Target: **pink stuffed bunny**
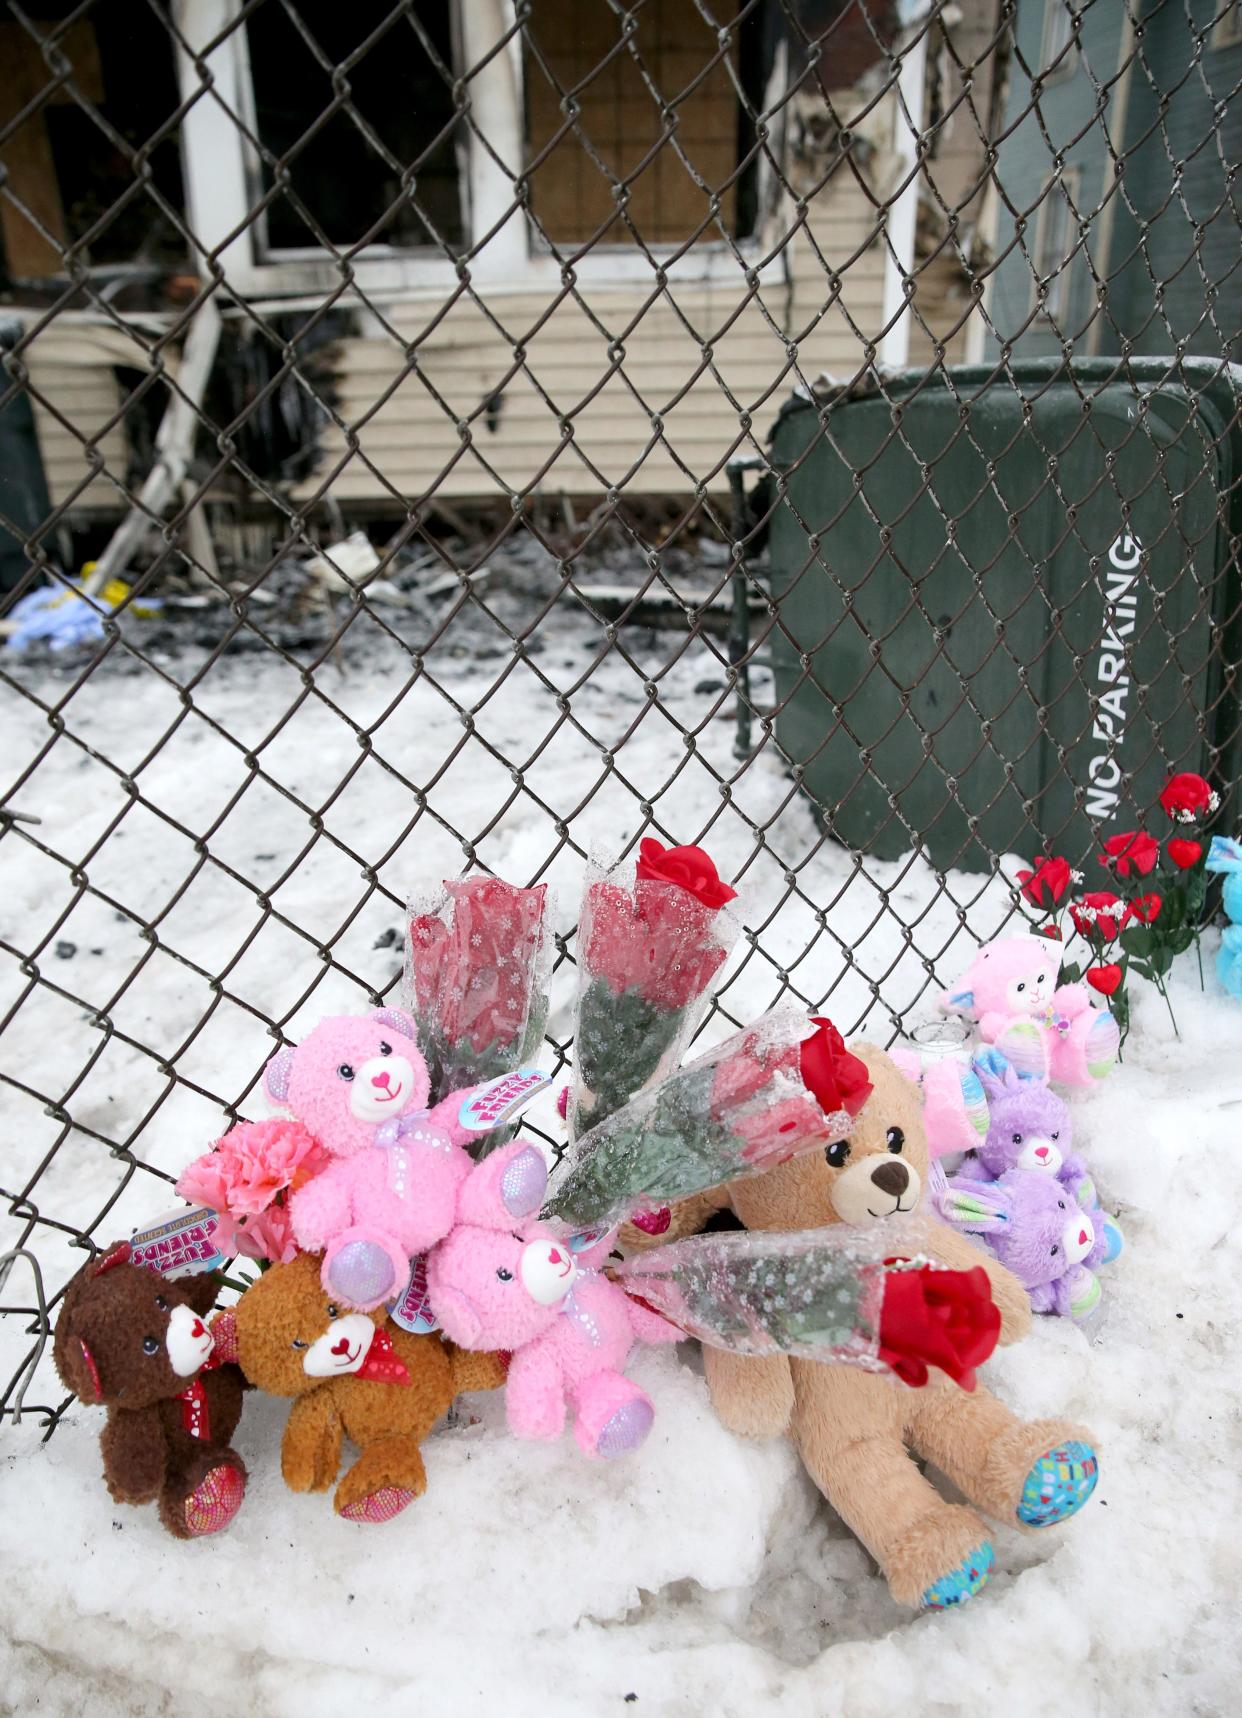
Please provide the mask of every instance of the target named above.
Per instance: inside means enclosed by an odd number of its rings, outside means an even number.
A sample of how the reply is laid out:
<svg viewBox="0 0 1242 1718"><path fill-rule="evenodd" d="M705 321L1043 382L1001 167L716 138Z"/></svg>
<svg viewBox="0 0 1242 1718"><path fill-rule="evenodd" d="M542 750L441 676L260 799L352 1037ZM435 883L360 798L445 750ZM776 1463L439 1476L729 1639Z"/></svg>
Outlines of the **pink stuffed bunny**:
<svg viewBox="0 0 1242 1718"><path fill-rule="evenodd" d="M459 1200L459 1224L428 1255L427 1278L432 1307L446 1336L461 1348L512 1352L506 1395L507 1419L516 1437L551 1441L563 1432L567 1408L573 1411L576 1442L589 1457L607 1460L640 1447L655 1416L649 1397L622 1372L635 1341L677 1342L685 1333L640 1304L593 1267L606 1256L614 1234L610 1232L579 1254L537 1221L513 1228L513 1185L522 1187L524 1199L540 1184L530 1209L541 1202L547 1173L541 1153L519 1142L492 1154L473 1170Z"/></svg>
<svg viewBox="0 0 1242 1718"><path fill-rule="evenodd" d="M291 1221L294 1238L304 1251L324 1251L322 1278L325 1289L351 1308L370 1309L396 1293L408 1275L411 1258L447 1234L455 1218L457 1195L471 1168L461 1142L473 1136L457 1120L466 1093L456 1092L428 1111L429 1080L425 1063L414 1040L414 1022L402 1012L386 1008L369 1015L325 1018L296 1048L283 1048L266 1067L265 1084L268 1099L287 1108L332 1156L329 1166L292 1194Z"/></svg>
<svg viewBox="0 0 1242 1718"><path fill-rule="evenodd" d="M1109 1011L1093 1007L1088 989L1080 984L1058 986L1061 954L1055 943L1044 937L1015 936L984 945L959 985L942 997L940 1005L943 1011L962 1013L977 1021L982 1040L997 1047L1019 1073L1072 1086L1088 1086L1108 1074L1117 1059L1120 1029Z"/></svg>

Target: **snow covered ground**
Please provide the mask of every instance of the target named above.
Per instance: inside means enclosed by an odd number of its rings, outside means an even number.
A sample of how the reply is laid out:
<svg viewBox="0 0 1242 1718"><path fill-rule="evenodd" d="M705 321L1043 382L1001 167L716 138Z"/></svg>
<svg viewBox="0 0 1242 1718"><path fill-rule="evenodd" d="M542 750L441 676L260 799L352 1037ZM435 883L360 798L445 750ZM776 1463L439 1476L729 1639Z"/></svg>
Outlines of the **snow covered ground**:
<svg viewBox="0 0 1242 1718"><path fill-rule="evenodd" d="M717 1426L690 1349L646 1353L635 1367L660 1409L653 1438L637 1460L599 1469L563 1447L521 1447L502 1435L495 1399L476 1399L477 1423L444 1430L428 1445L429 1494L386 1530L339 1523L325 1500L287 1494L277 1471L282 1404L252 1398L238 1439L254 1476L242 1516L222 1538L185 1547L164 1538L151 1512L113 1507L97 1477L99 1415L76 1408L44 1445L36 1407L62 1399L46 1357L27 1393L28 1415L0 1444L0 1708L169 1714L196 1700L273 1714L408 1713L802 1715L923 1713L1230 1714L1240 1703L1242 1300L1230 1237L1242 1189L1242 1011L1184 961L1172 987L1183 1039L1175 1041L1159 998L1140 992L1125 1067L1076 1107L1077 1135L1126 1231L1127 1253L1107 1274L1104 1313L1086 1330L1051 1321L990 1366L992 1385L1021 1411L1079 1416L1098 1433L1103 1479L1083 1518L1038 1540L999 1529L997 1578L963 1613L913 1618L893 1606L867 1558L825 1508L784 1444L748 1445ZM228 658L194 687L191 708L151 673L95 675L64 707L66 728L11 803L43 819L37 838L76 861L103 901L17 836L0 840L0 941L34 958L50 989L3 957L0 1010L23 1000L0 1039L6 1086L0 1187L21 1190L63 1132L50 1097L74 1122L31 1198L51 1223L90 1224L103 1241L168 1206L170 1190L133 1160L172 1175L221 1129L221 1100L244 1102L272 1045L259 1015L287 1016L294 1038L324 1012L364 1005L364 991L257 903L243 876L368 985L384 988L399 965L398 912L269 780L287 787L393 891L462 868L463 852L437 816L474 837L515 791L487 742L522 764L555 723L556 733L477 852L500 874L524 881L548 858L568 925L581 869L555 822L614 849L641 824L640 796L670 839L707 838L767 956L740 963L728 1003L743 1018L774 1000L782 967L846 1029L863 1020L887 1039L893 1013L927 1011L925 950L946 983L967 963L957 915L922 864L855 865L822 839L777 761L766 754L722 795L734 767L724 675L699 644L668 668L670 636L635 635L635 668L613 654L579 687L602 640L597 624L567 612L535 660L565 704L517 660L495 696L479 701L507 661L476 629L432 659L448 697L410 676L409 658L376 635L315 676L353 728L275 658ZM6 691L2 716L8 779L54 737L35 706ZM52 1294L82 1259L61 1230L39 1223L32 1238ZM950 881L981 935L1005 916L1005 890L960 876ZM28 1348L24 1319L0 1319L0 1380ZM429 812L410 827L415 807L375 759L378 754L426 790ZM824 935L805 953L820 911L853 949L860 975ZM573 974L558 974L552 1031L566 1030ZM691 750L645 689L658 674L659 700L697 734ZM73 680L39 671L27 683L51 703ZM3 1300L29 1305L29 1278L19 1263ZM158 924L155 949L124 914L126 906ZM917 929L912 951L879 892ZM3 1215L0 1247L11 1245L24 1223ZM194 663L181 655L166 666L184 684ZM474 709L470 735L452 701Z"/></svg>

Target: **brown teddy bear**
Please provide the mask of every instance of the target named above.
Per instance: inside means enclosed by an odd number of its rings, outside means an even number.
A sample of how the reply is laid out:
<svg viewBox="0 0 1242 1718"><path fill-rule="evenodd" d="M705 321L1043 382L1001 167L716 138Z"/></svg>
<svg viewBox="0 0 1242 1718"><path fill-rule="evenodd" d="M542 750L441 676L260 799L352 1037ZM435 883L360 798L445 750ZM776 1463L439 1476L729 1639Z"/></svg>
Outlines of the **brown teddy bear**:
<svg viewBox="0 0 1242 1718"><path fill-rule="evenodd" d="M106 1405L109 1417L100 1438L106 1483L116 1501L138 1505L158 1499L162 1524L177 1538L193 1538L221 1531L234 1518L243 1498L247 1476L244 1462L229 1445L242 1411L243 1381L236 1367L221 1363L204 1319L217 1297L214 1277L201 1275L175 1281L131 1262L131 1245L122 1241L83 1267L68 1284L55 1330L53 1359L62 1382L82 1403Z"/></svg>
<svg viewBox="0 0 1242 1718"><path fill-rule="evenodd" d="M506 1367L497 1355L459 1351L434 1334L412 1335L390 1321L383 1306L363 1313L335 1304L321 1282L321 1256L303 1254L284 1264L273 1265L248 1288L235 1307L218 1315L212 1327L218 1348L239 1364L248 1382L270 1394L295 1398L282 1442L282 1473L293 1491L324 1491L334 1485L345 1435L362 1451L335 1489L335 1512L352 1521L379 1523L391 1519L426 1490L426 1473L419 1445L461 1392L501 1387Z"/></svg>
<svg viewBox="0 0 1242 1718"><path fill-rule="evenodd" d="M789 1432L820 1490L879 1563L898 1602L937 1609L963 1602L984 1586L995 1564L987 1529L974 1508L946 1502L910 1457L913 1453L936 1465L983 1515L1037 1529L1065 1519L1084 1504L1096 1484L1097 1463L1089 1432L1057 1418L1024 1423L981 1387L969 1394L936 1373L924 1389L914 1390L872 1373L776 1356L750 1359L707 1348L703 1358L714 1405L725 1425L752 1437ZM920 1206L928 1172L928 1152L919 1095L886 1054L869 1044L851 1046L868 1067L874 1089L848 1138L677 1206L663 1240L736 1218L747 1230L789 1231L839 1223L859 1225ZM938 1224L931 1253L954 1270L983 1266L1002 1317L1000 1342L1014 1342L1031 1328L1030 1302L1017 1279L959 1233Z"/></svg>

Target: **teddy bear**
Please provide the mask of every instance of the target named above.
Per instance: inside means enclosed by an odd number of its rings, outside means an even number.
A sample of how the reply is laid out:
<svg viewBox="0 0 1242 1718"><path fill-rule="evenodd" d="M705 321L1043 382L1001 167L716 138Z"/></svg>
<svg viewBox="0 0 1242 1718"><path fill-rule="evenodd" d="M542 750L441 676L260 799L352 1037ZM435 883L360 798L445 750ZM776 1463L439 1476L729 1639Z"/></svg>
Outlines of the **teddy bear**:
<svg viewBox="0 0 1242 1718"><path fill-rule="evenodd" d="M1093 1268L1103 1261L1109 1249L1106 1235L1071 1191L1054 1176L1033 1168L1009 1168L991 1180L973 1179L967 1174L950 1177L935 1202L943 1218L963 1232L978 1235L993 1256L1026 1287L1033 1311L1083 1319L1098 1307L1102 1290Z"/></svg>
<svg viewBox="0 0 1242 1718"><path fill-rule="evenodd" d="M709 1347L703 1359L714 1406L727 1427L751 1436L791 1434L809 1473L827 1499L878 1562L900 1604L938 1609L963 1603L980 1590L994 1569L994 1553L984 1516L1038 1530L1065 1519L1081 1508L1095 1487L1099 1468L1090 1432L1063 1419L1020 1420L981 1386L969 1394L936 1373L920 1391L864 1371L774 1355L748 1359ZM840 1223L856 1226L923 1207L929 1162L919 1094L886 1053L867 1043L850 1046L867 1065L874 1089L848 1137L698 1199L668 1227L676 1234L714 1219L778 1233ZM1032 1314L1026 1291L1013 1276L966 1237L943 1225L928 1255L956 1270L984 1266L1001 1316L1000 1342L1011 1343L1029 1331ZM932 1463L965 1495L966 1504L948 1503L910 1456Z"/></svg>
<svg viewBox="0 0 1242 1718"><path fill-rule="evenodd" d="M1093 1006L1088 988L1080 984L1058 985L1061 963L1059 951L1046 937L1014 936L982 945L962 981L940 998L941 1011L961 1013L977 1022L983 1042L994 1045L1020 1073L1077 1087L1091 1085L1112 1070L1119 1052L1120 1030L1110 1011Z"/></svg>
<svg viewBox="0 0 1242 1718"><path fill-rule="evenodd" d="M333 1302L321 1281L319 1259L303 1253L288 1262L272 1265L211 1325L218 1351L235 1361L250 1384L272 1395L294 1398L282 1443L282 1473L293 1491L326 1491L337 1481L345 1436L362 1452L335 1487L335 1512L348 1521L377 1524L394 1518L427 1489L421 1443L460 1393L498 1388L506 1377L503 1359L491 1353L466 1353L445 1344L437 1334L410 1334L391 1321L383 1309L358 1313Z"/></svg>
<svg viewBox="0 0 1242 1718"><path fill-rule="evenodd" d="M411 1260L447 1233L454 1219L457 1194L472 1164L463 1142L476 1135L461 1124L460 1113L471 1092L452 1092L430 1110L428 1069L415 1041L415 1023L400 1010L380 1009L367 1016L339 1016L323 1019L297 1047L283 1047L265 1068L265 1090L271 1103L285 1107L332 1157L327 1166L293 1193L289 1213L294 1239L303 1251L323 1254L323 1285L338 1303L365 1311L393 1298L409 1275Z"/></svg>
<svg viewBox="0 0 1242 1718"><path fill-rule="evenodd" d="M172 1280L133 1262L130 1243L119 1242L80 1269L67 1286L55 1329L53 1359L62 1382L82 1403L105 1405L109 1414L100 1439L106 1485L115 1501L138 1505L158 1500L161 1523L174 1537L189 1539L216 1533L233 1521L244 1495L248 1470L229 1443L242 1414L243 1383L239 1371L216 1354L205 1318L216 1298L216 1280L203 1274Z"/></svg>
<svg viewBox="0 0 1242 1718"><path fill-rule="evenodd" d="M622 1371L636 1340L667 1343L683 1340L683 1332L636 1301L598 1269L615 1239L612 1230L575 1253L567 1242L540 1223L514 1223L505 1183L516 1181L537 1209L548 1174L541 1152L519 1141L492 1154L473 1170L459 1198L459 1223L427 1256L427 1285L433 1311L446 1334L465 1349L503 1348L512 1354L505 1394L509 1429L519 1438L551 1440L560 1436L571 1408L578 1447L591 1459L610 1460L639 1448L648 1434L655 1414L649 1397Z"/></svg>

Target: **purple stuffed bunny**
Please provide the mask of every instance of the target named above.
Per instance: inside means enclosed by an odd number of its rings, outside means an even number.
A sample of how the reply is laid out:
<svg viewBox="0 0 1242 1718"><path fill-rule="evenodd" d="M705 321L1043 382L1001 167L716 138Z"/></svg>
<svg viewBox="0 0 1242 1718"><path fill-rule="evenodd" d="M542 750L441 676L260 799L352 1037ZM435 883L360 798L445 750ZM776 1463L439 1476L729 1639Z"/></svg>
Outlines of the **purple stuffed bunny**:
<svg viewBox="0 0 1242 1718"><path fill-rule="evenodd" d="M989 1103L988 1131L984 1142L962 1162L961 1177L994 1182L1011 1169L1039 1172L1053 1177L1091 1217L1098 1237L1095 1255L1088 1263L1110 1263L1123 1251L1123 1233L1114 1218L1101 1210L1098 1195L1086 1163L1072 1151L1072 1121L1070 1107L1041 1080L1022 1076L994 1052L987 1052L974 1063Z"/></svg>
<svg viewBox="0 0 1242 1718"><path fill-rule="evenodd" d="M978 1235L991 1254L1023 1283L1034 1311L1083 1318L1096 1308L1101 1290L1091 1267L1105 1256L1108 1244L1103 1231L1056 1178L1038 1170L1010 1168L993 1181L955 1177L947 1180L937 1200L942 1216L956 1228Z"/></svg>
<svg viewBox="0 0 1242 1718"><path fill-rule="evenodd" d="M987 1135L961 1166L963 1175L994 1181L1010 1169L1034 1170L1052 1175L1088 1209L1097 1202L1085 1162L1071 1151L1072 1123L1069 1107L1044 1081L1019 1076L1011 1064L993 1072L977 1063L976 1068L990 1105Z"/></svg>

